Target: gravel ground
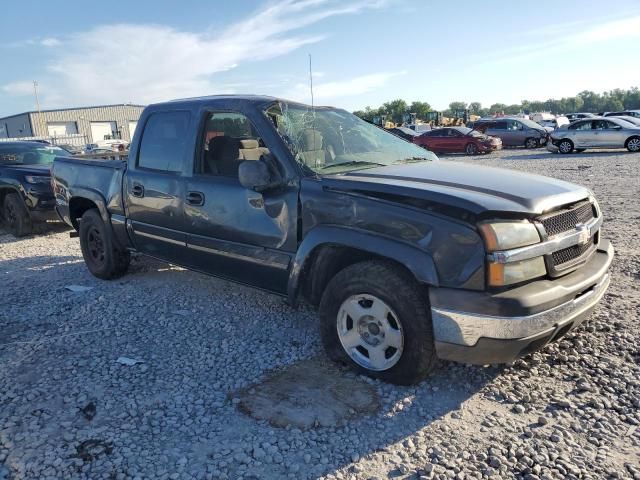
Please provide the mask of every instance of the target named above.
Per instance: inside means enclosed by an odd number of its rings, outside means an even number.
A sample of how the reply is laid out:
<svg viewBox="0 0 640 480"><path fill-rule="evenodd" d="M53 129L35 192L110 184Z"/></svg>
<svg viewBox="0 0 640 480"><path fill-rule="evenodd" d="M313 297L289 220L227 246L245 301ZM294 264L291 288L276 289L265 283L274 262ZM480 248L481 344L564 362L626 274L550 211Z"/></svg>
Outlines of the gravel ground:
<svg viewBox="0 0 640 480"><path fill-rule="evenodd" d="M559 342L510 366L484 368L445 363L426 381L416 387L402 388L360 378L324 362L313 310L291 310L277 297L139 257L126 277L109 283L94 278L85 270L78 243L60 225L22 241L0 232L0 479L9 478L232 478L380 478L522 478L526 479L625 478L640 479L640 205L639 156L615 151L558 156L542 151L507 150L490 156L447 158L544 174L584 184L594 190L605 213L605 235L613 241L617 251L610 290L589 321ZM353 383L354 389L364 386L375 394L376 413L349 412L341 419L307 428L281 427L244 415L235 394L253 392L252 384L297 367L303 362L315 363ZM64 289L70 284L94 287L78 294ZM331 395L316 389L318 403L331 404ZM130 366L116 362L122 356L142 361Z"/></svg>

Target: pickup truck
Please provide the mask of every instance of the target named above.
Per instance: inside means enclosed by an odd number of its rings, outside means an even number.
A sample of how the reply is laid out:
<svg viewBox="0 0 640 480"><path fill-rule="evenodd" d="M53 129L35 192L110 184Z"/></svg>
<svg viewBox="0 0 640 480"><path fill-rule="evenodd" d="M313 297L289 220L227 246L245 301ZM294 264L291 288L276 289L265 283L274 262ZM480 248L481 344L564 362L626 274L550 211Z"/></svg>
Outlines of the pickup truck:
<svg viewBox="0 0 640 480"><path fill-rule="evenodd" d="M51 183L50 170L56 156L70 154L57 146L39 142L27 141L0 142L0 219L8 231L16 237L28 235L32 232L33 224L38 221L45 221L59 218L54 209L55 203Z"/></svg>
<svg viewBox="0 0 640 480"><path fill-rule="evenodd" d="M310 106L264 96L212 96L149 105L142 114L126 162L115 160L72 160L56 157L52 173L58 215L77 230L87 268L98 278L113 279L126 273L131 251L282 295L294 306L302 299L319 308L321 340L329 356L373 377L401 385L423 380L439 359L481 364L510 362L564 336L587 318L607 289L613 248L600 234L603 215L591 190L563 181L501 169L438 160L433 153L405 141L338 108Z"/></svg>

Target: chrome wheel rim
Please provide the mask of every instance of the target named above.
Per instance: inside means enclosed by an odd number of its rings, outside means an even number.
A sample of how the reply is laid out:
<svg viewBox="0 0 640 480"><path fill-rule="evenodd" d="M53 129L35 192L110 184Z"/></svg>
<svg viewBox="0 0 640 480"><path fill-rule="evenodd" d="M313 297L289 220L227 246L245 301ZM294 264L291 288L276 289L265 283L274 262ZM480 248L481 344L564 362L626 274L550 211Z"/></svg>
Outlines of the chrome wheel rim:
<svg viewBox="0 0 640 480"><path fill-rule="evenodd" d="M561 142L559 146L559 150L563 153L567 153L570 151L571 147L572 146L568 143L570 142Z"/></svg>
<svg viewBox="0 0 640 480"><path fill-rule="evenodd" d="M640 139L633 139L629 141L628 146L629 150L636 152L636 151L640 151Z"/></svg>
<svg viewBox="0 0 640 480"><path fill-rule="evenodd" d="M475 145L471 144L469 144L466 149L466 153L470 155L474 155L476 153L476 149Z"/></svg>
<svg viewBox="0 0 640 480"><path fill-rule="evenodd" d="M339 339L344 350L354 362L366 369L376 371L383 371L392 368L401 358L404 345L404 334L399 318L391 308L386 303L376 296L368 294L358 294L350 297L343 302L338 311L337 320L337 331Z"/></svg>

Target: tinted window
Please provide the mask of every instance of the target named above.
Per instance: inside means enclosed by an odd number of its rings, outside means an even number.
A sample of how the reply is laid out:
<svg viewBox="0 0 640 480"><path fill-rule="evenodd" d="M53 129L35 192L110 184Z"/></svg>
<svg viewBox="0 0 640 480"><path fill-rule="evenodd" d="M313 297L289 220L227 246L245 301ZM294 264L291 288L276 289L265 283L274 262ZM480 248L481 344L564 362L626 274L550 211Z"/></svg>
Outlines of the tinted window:
<svg viewBox="0 0 640 480"><path fill-rule="evenodd" d="M507 128L507 122L505 121L500 121L490 124L489 128L491 129L500 130L506 130Z"/></svg>
<svg viewBox="0 0 640 480"><path fill-rule="evenodd" d="M189 117L189 112L162 112L152 114L147 121L143 132L138 159L138 166L142 168L172 172L180 172L182 168L185 150Z"/></svg>
<svg viewBox="0 0 640 480"><path fill-rule="evenodd" d="M26 144L0 144L0 165L22 164L26 165L39 164L52 164L55 156L70 156L69 152L56 146L43 144L36 146L24 143Z"/></svg>

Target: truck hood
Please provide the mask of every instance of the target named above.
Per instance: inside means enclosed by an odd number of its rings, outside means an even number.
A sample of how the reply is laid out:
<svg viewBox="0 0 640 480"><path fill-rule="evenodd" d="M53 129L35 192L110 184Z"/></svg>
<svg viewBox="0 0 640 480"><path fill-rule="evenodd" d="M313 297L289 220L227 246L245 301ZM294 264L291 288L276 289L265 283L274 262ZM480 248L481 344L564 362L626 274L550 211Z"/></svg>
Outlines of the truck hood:
<svg viewBox="0 0 640 480"><path fill-rule="evenodd" d="M409 164L394 165L325 176L326 186L334 190L355 191L366 195L412 197L464 209L475 214L490 212L511 212L538 215L563 205L587 198L591 193L588 189L571 183L543 176L504 169L445 161L434 161Z"/></svg>

